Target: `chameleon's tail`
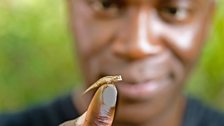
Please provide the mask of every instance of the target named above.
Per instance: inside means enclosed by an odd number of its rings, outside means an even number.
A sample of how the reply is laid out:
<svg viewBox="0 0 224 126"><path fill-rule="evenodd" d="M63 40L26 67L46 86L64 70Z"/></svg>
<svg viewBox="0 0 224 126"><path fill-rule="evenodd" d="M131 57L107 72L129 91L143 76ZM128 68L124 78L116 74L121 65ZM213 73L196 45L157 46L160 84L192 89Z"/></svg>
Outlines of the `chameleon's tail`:
<svg viewBox="0 0 224 126"><path fill-rule="evenodd" d="M94 83L93 85L92 85L84 91L83 95L84 95L91 90L97 87Z"/></svg>

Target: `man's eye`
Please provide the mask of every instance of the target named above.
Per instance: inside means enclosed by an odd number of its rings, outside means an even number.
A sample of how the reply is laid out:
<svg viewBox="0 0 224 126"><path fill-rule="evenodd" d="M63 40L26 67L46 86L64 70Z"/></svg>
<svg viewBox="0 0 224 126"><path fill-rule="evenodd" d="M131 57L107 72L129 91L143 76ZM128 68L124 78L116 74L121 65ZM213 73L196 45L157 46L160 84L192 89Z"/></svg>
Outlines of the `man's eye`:
<svg viewBox="0 0 224 126"><path fill-rule="evenodd" d="M119 11L120 7L119 9L118 3L117 3L112 0L92 0L91 5L95 11L100 13L103 14L108 15L106 16L116 15Z"/></svg>
<svg viewBox="0 0 224 126"><path fill-rule="evenodd" d="M165 20L169 22L183 22L188 20L189 19L189 15L190 13L189 9L188 9L184 7L164 7L166 8L162 8L159 12L161 17Z"/></svg>
<svg viewBox="0 0 224 126"><path fill-rule="evenodd" d="M111 0L101 0L100 2L102 9L106 9L105 10L109 9L113 7L115 7L115 5L112 1L111 3Z"/></svg>

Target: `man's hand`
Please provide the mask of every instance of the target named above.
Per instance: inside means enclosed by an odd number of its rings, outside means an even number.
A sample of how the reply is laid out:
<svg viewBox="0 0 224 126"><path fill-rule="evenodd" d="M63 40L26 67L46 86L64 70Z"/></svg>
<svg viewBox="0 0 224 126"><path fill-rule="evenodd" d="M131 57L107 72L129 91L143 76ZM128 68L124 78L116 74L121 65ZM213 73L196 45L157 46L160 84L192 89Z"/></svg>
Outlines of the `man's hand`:
<svg viewBox="0 0 224 126"><path fill-rule="evenodd" d="M117 98L117 92L116 87L112 84L105 84L107 85L102 85L96 92L89 106L87 111L81 116L78 118L74 120L68 121L60 125L61 126L111 126L114 118L116 104Z"/></svg>

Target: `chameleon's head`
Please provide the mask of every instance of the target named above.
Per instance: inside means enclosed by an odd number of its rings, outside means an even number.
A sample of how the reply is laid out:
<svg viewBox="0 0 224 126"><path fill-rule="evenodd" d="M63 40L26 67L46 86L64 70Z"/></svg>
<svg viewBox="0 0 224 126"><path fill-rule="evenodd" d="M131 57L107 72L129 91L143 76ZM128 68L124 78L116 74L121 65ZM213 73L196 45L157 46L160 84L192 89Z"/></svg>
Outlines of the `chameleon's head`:
<svg viewBox="0 0 224 126"><path fill-rule="evenodd" d="M113 76L113 79L112 79L114 82L118 82L122 80L122 79L121 75L117 75Z"/></svg>

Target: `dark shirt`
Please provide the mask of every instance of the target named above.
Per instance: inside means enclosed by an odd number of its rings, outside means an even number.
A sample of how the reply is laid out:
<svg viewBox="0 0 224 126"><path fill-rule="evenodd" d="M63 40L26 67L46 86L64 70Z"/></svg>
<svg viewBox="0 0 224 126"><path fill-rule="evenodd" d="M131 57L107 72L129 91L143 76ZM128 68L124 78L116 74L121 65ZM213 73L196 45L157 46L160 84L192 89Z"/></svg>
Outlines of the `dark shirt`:
<svg viewBox="0 0 224 126"><path fill-rule="evenodd" d="M65 121L73 119L79 116L78 112L76 110L73 106L72 99L70 95L69 96L61 97L54 101L50 103L49 104L31 108L21 112L14 113L0 114L0 126L57 126Z"/></svg>
<svg viewBox="0 0 224 126"><path fill-rule="evenodd" d="M185 113L183 121L183 126L224 126L224 114L208 107L203 104L199 101L193 98L188 98L187 107L185 111Z"/></svg>
<svg viewBox="0 0 224 126"><path fill-rule="evenodd" d="M78 111L74 108L72 103L71 96L67 96L58 99L50 104L34 108L21 112L12 114L4 114L0 115L0 126L56 126L60 124L65 121L73 119L79 116L79 115ZM189 98L187 103L187 107L185 113L182 126L224 126L224 115L214 110L204 106L198 101L194 99L190 98Z"/></svg>

